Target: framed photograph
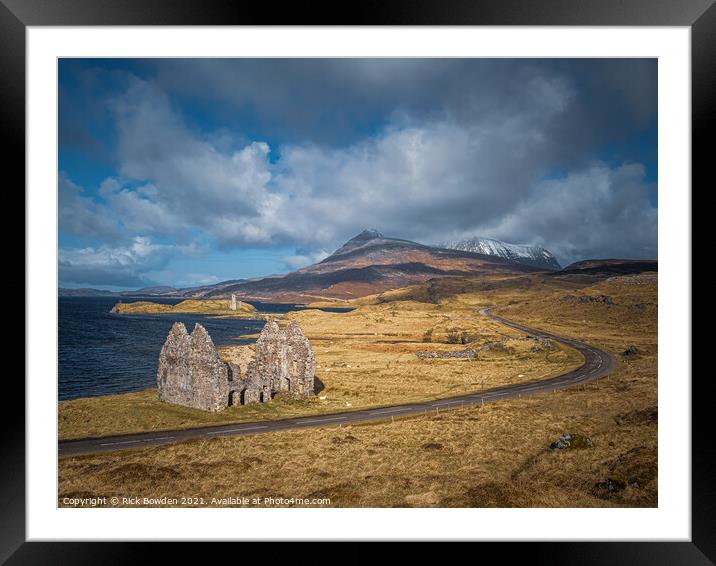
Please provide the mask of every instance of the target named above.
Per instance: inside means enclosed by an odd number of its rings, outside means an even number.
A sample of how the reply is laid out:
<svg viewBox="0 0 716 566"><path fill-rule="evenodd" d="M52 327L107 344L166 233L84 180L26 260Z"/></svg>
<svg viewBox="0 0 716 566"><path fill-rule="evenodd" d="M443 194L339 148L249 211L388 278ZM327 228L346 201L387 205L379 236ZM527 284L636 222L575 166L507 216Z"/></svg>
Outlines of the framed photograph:
<svg viewBox="0 0 716 566"><path fill-rule="evenodd" d="M710 1L651 6L640 1L574 4L398 3L358 10L348 22L325 10L234 10L220 2L187 5L124 3L20 2L2 0L3 130L11 143L8 163L26 192L26 382L8 381L10 395L26 400L24 418L5 418L1 559L18 564L64 563L126 563L147 556L149 541L491 541L503 556L556 563L707 564L716 556L706 402L691 374L691 185L706 168L706 136L713 121L715 9Z"/></svg>

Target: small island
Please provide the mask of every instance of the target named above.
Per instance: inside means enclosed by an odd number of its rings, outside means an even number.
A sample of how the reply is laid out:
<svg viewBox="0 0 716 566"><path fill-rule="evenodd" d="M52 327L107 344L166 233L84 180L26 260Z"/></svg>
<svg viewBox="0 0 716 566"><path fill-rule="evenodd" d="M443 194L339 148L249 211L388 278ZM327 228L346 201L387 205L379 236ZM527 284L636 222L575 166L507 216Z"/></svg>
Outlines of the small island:
<svg viewBox="0 0 716 566"><path fill-rule="evenodd" d="M201 300L192 299L184 300L174 305L147 301L140 301L125 303L120 302L114 305L110 312L116 314L180 314L185 313L226 315L234 317L257 317L258 312L255 307L247 303L238 301L233 294L230 300L219 299Z"/></svg>

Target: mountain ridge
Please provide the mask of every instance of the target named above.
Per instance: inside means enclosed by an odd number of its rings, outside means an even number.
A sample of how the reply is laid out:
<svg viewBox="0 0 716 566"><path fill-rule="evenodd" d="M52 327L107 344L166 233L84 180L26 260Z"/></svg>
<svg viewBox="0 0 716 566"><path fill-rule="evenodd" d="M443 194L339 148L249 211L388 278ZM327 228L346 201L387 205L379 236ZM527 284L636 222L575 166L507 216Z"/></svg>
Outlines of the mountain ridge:
<svg viewBox="0 0 716 566"><path fill-rule="evenodd" d="M501 257L512 261L550 270L560 270L561 266L552 253L544 247L521 244L513 244L487 237L472 236L464 239L441 242L439 247L479 253Z"/></svg>
<svg viewBox="0 0 716 566"><path fill-rule="evenodd" d="M347 241L329 256L318 262L282 276L273 276L245 282L210 291L204 296L220 298L233 293L244 300L255 298L289 301L304 301L307 296L340 299L350 299L424 281L431 278L443 276L461 276L500 273L515 273L532 272L545 269L509 258L463 250L432 246L404 239L387 237L376 229L367 229Z"/></svg>
<svg viewBox="0 0 716 566"><path fill-rule="evenodd" d="M136 291L110 292L86 290L110 296L155 296L185 298L227 298L236 293L238 299L284 302L306 302L308 297L344 300L381 292L390 289L423 282L430 278L508 273L521 273L558 270L560 266L549 251L538 247L519 246L485 238L480 239L481 244L489 240L490 245L474 246L469 250L470 243L448 242L438 247L408 240L388 237L374 229L366 229L346 242L323 260L286 274L255 278L250 280L236 279L198 287L176 289L166 286L147 287ZM73 289L66 294L79 296Z"/></svg>

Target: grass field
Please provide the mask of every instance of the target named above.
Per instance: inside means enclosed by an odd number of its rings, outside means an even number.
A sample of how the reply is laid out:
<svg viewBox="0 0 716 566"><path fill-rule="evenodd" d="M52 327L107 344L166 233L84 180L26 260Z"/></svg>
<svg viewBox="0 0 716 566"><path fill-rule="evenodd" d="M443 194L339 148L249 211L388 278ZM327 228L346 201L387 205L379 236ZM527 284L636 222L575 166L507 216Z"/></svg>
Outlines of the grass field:
<svg viewBox="0 0 716 566"><path fill-rule="evenodd" d="M550 362L548 353L520 350L523 343L515 341L508 352L495 352L477 361L420 360L412 354L415 350L461 349L463 339L474 345L517 333L475 315L475 309L502 304L501 316L595 344L617 355L617 370L610 377L583 386L484 406L373 424L300 430L243 437L193 441L175 445L59 459L59 505L64 497L137 495L202 497L206 506L216 505L211 498L236 497L328 498L335 507L652 507L658 505L657 440L657 281L654 275L599 280L583 277L529 276L441 280L360 300L356 312L336 314L307 311L289 315L300 320L315 347L326 401L355 405L383 403L393 395L409 401L411 395L443 396L466 387L488 386L547 374L579 362L566 350L558 350L559 360ZM549 444L568 431L591 440L583 449L551 450ZM636 355L621 356L630 345L637 349ZM453 368L463 368L458 378L450 377Z"/></svg>
<svg viewBox="0 0 716 566"><path fill-rule="evenodd" d="M59 433L61 439L101 436L131 432L185 428L208 424L218 424L284 418L411 402L454 395L462 392L545 377L577 367L583 362L582 356L574 350L554 344L554 350L533 351L534 341L508 340L525 336L483 317L471 306L446 307L414 301L403 301L389 304L365 304L348 313L333 313L311 310L290 313L281 323L286 324L289 318L298 320L311 343L317 358L317 395L308 400L273 399L271 403L230 407L218 414L158 402L155 388L133 393L71 400L59 402ZM505 349L482 352L477 360L453 359L420 359L414 353L421 351L458 351L499 340ZM247 346L221 347L220 353L228 361L245 350Z"/></svg>

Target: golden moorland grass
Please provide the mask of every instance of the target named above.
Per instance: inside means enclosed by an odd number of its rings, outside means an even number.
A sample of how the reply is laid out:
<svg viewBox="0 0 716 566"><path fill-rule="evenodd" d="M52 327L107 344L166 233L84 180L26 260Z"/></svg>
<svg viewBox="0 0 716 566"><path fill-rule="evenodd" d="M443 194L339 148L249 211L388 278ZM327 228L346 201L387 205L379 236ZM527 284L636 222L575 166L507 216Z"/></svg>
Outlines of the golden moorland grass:
<svg viewBox="0 0 716 566"><path fill-rule="evenodd" d="M605 506L652 507L657 505L657 285L655 276L636 283L620 277L597 283L579 278L533 278L530 283L509 281L501 288L475 290L486 282L448 281L429 292L439 296L432 314L449 314L446 326L412 324L410 332L418 335L430 326L437 337L464 312L486 304L511 304L502 315L599 345L617 355L617 369L610 377L578 387L478 407L371 424L298 430L243 437L198 440L175 445L59 459L59 505L65 497L93 496L202 497L206 506L220 505L211 498L240 497L326 498L336 507L584 507ZM568 450L550 450L549 444L566 431L590 438L590 447ZM365 320L380 325L375 319L392 317L389 296L368 299ZM323 339L337 341L342 326L322 325ZM404 300L406 294L426 293L425 289L414 288L391 295ZM507 332L479 324L470 331ZM633 344L638 354L626 357L619 353Z"/></svg>
<svg viewBox="0 0 716 566"><path fill-rule="evenodd" d="M641 371L643 361L635 363L620 362L619 372L607 380L576 389L472 408L378 424L290 431L245 437L193 441L170 446L61 459L59 505L65 497L111 496L170 497L187 496L204 498L205 505L216 505L211 498L238 497L329 498L331 506L346 507L519 507L656 506L656 408L634 408L634 401L623 400L625 386L638 395L648 379ZM550 451L549 444L566 431L590 437L592 448ZM612 493L602 486L609 482L618 488Z"/></svg>
<svg viewBox="0 0 716 566"><path fill-rule="evenodd" d="M313 346L317 362L316 379L318 394L309 400L274 399L271 403L230 407L218 414L159 402L154 388L138 392L64 401L59 402L59 435L61 439L101 436L134 432L186 428L203 425L233 423L293 417L412 402L454 395L474 390L550 376L578 367L583 361L582 355L572 349L554 344L554 350L533 351L534 341L511 340L525 335L480 316L473 307L433 305L414 301L403 301L387 304L365 304L348 313L332 313L310 309L290 313L279 323L286 324L289 319L297 319ZM476 359L420 359L414 353L421 351L448 352L473 347L502 339L505 350L487 350ZM247 346L220 347L221 356L228 361L244 351Z"/></svg>

